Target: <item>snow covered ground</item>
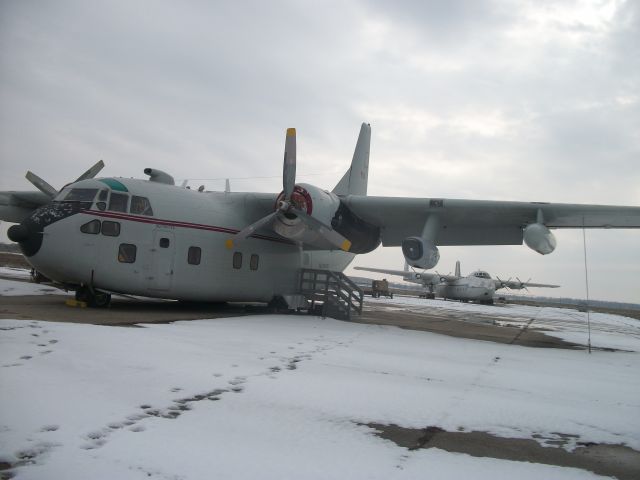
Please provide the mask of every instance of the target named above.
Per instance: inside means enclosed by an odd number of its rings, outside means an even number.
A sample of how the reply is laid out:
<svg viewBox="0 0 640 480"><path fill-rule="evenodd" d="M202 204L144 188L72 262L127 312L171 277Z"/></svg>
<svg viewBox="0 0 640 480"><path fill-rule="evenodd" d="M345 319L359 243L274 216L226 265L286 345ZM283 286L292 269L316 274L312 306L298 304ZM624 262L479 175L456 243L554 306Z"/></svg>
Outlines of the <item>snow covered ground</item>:
<svg viewBox="0 0 640 480"><path fill-rule="evenodd" d="M136 328L0 319L0 460L16 465L11 471L17 479L80 479L325 478L409 479L416 478L557 479L602 478L583 470L470 456L433 449L409 451L375 435L365 424L372 422L422 428L436 425L447 430L483 431L506 437L534 438L543 443L569 439L564 448L570 449L578 442L624 444L640 450L640 386L638 340L622 342L630 352L585 351L531 348L457 338L384 326L355 324L316 317L288 315L254 316L146 325Z"/></svg>
<svg viewBox="0 0 640 480"><path fill-rule="evenodd" d="M44 284L40 284L22 281L22 282L8 280L0 277L0 296L15 296L30 295L53 294L69 294L57 288ZM30 279L30 272L24 269L8 267L0 267L0 275L7 277L24 280Z"/></svg>
<svg viewBox="0 0 640 480"><path fill-rule="evenodd" d="M396 297L392 300L384 299L367 299L367 303L374 304L390 309L404 309L429 314L437 314L445 311L450 317L452 312L461 320L479 323L489 323L500 325L542 330L545 334L586 346L588 341L587 313L570 308L542 307L512 304L496 305L484 305L436 299L428 300L412 297ZM589 319L591 326L591 343L593 347L640 351L640 321L632 318L612 314L589 312ZM470 312L474 314L473 318L469 317Z"/></svg>

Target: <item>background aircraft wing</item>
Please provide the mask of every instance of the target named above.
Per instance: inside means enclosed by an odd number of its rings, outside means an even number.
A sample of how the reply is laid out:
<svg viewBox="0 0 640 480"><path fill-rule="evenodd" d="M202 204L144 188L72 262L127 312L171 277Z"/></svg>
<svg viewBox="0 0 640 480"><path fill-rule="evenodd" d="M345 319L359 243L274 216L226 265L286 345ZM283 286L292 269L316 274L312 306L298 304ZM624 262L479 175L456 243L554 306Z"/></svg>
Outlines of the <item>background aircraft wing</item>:
<svg viewBox="0 0 640 480"><path fill-rule="evenodd" d="M19 223L37 208L50 202L52 199L41 191L6 191L0 193L0 220L15 223Z"/></svg>
<svg viewBox="0 0 640 480"><path fill-rule="evenodd" d="M393 275L405 277L410 277L413 272L401 270L396 270L376 268L364 267L354 267L355 270L369 271L371 272L382 273L390 275Z"/></svg>
<svg viewBox="0 0 640 480"><path fill-rule="evenodd" d="M524 289L529 287L540 288L559 288L561 285L546 284L534 283L530 282L512 281L514 280L506 281L494 280L496 285L496 289L501 288L505 288L516 290Z"/></svg>
<svg viewBox="0 0 640 480"><path fill-rule="evenodd" d="M640 228L640 207L569 204L534 202L486 201L426 198L347 196L342 199L352 212L362 219L381 228L381 238L384 246L400 246L404 238L412 236L420 236L428 216L434 214L440 216L440 227L436 243L441 246L464 245L518 245L523 243L523 227L537 221L538 211L542 212L545 226L552 228Z"/></svg>
<svg viewBox="0 0 640 480"><path fill-rule="evenodd" d="M393 275L405 277L405 280L417 283L430 284L437 284L443 282L449 282L459 278L451 275L443 275L436 273L407 271L365 267L358 267L358 266L353 269L358 270L368 271Z"/></svg>

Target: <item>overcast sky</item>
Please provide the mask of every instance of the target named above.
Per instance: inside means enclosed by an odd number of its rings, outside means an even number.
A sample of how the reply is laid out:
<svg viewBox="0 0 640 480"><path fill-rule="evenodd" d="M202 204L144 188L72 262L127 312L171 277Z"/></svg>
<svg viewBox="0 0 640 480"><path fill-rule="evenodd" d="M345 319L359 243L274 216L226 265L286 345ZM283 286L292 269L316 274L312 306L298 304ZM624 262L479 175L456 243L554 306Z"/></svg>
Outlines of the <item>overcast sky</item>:
<svg viewBox="0 0 640 480"><path fill-rule="evenodd" d="M634 1L389 1L128 1L4 0L0 4L0 190L31 189L23 174L29 168L59 188L101 158L108 164L101 175L143 177L143 168L151 166L210 189L223 189L226 176L235 191L280 191L284 132L291 125L298 129L298 180L331 189L349 165L361 121L372 125L369 195L640 205L640 2ZM564 285L552 295L585 297L582 231L557 232L558 250L544 257L524 247L442 247L438 270L447 274L460 258L464 274L478 267L496 275ZM589 231L587 237L591 298L640 302L640 230ZM403 268L400 248L383 248L357 258L352 265Z"/></svg>

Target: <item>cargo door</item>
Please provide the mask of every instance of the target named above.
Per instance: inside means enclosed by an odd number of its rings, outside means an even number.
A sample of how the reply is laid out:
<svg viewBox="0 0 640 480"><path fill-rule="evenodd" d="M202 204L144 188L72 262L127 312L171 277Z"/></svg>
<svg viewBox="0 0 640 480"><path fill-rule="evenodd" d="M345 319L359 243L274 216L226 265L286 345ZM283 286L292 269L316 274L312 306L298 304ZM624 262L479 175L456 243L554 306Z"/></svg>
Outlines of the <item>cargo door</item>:
<svg viewBox="0 0 640 480"><path fill-rule="evenodd" d="M174 270L175 246L175 236L172 228L156 226L153 235L153 242L150 251L150 262L149 289L163 291L167 291L171 289Z"/></svg>

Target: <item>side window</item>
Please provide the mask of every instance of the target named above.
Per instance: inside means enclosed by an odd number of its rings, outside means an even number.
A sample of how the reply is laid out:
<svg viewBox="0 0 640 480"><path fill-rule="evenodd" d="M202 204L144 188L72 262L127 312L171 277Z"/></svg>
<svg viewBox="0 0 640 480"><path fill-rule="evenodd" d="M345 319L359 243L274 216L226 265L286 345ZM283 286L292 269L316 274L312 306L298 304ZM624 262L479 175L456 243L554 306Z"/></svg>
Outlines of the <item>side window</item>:
<svg viewBox="0 0 640 480"><path fill-rule="evenodd" d="M83 233L92 234L96 234L100 233L101 226L101 222L98 220L93 220L89 222L84 224L80 227L80 231Z"/></svg>
<svg viewBox="0 0 640 480"><path fill-rule="evenodd" d="M132 244L128 244L122 243L124 244L120 244L118 254L118 261L122 263L134 263L136 259L136 254L137 250L136 245Z"/></svg>
<svg viewBox="0 0 640 480"><path fill-rule="evenodd" d="M235 252L233 256L233 268L236 269L240 269L242 266L242 253L240 252Z"/></svg>
<svg viewBox="0 0 640 480"><path fill-rule="evenodd" d="M253 270L257 270L259 266L259 255L255 254L252 254L250 258L250 269Z"/></svg>
<svg viewBox="0 0 640 480"><path fill-rule="evenodd" d="M189 264L194 265L199 265L201 261L201 247L191 246L188 250L188 257L187 259Z"/></svg>
<svg viewBox="0 0 640 480"><path fill-rule="evenodd" d="M118 222L108 221L104 221L102 225L102 234L106 236L112 236L114 237L119 236L120 232L120 223Z"/></svg>
<svg viewBox="0 0 640 480"><path fill-rule="evenodd" d="M160 238L159 242L159 246L162 248L168 248L170 245L170 241L168 238L162 237L164 238Z"/></svg>
<svg viewBox="0 0 640 480"><path fill-rule="evenodd" d="M112 192L109 204L109 210L114 211L123 212L127 212L128 200L128 195L119 193Z"/></svg>
<svg viewBox="0 0 640 480"><path fill-rule="evenodd" d="M130 213L135 214L139 214L143 215L152 216L153 212L149 201L146 197L136 196L132 196Z"/></svg>

